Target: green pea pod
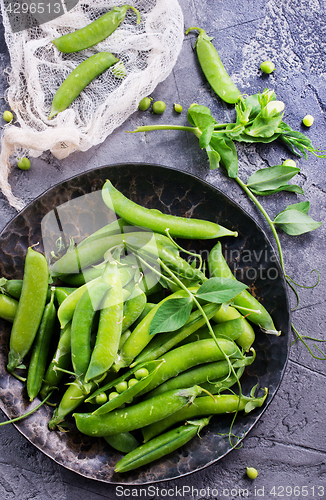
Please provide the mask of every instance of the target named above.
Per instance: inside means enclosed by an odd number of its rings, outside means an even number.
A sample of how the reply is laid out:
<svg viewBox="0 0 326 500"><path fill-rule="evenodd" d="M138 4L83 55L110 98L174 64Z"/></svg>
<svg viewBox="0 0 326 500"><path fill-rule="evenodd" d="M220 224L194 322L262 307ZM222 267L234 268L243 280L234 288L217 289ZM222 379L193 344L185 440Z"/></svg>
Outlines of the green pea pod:
<svg viewBox="0 0 326 500"><path fill-rule="evenodd" d="M57 427L64 421L65 417L75 410L77 407L83 403L87 396L83 386L76 381L69 385L62 397L58 407L54 411L53 415L48 425L50 430L53 430ZM96 387L94 383L90 383L88 389L90 393Z"/></svg>
<svg viewBox="0 0 326 500"><path fill-rule="evenodd" d="M58 304L60 306L62 303L68 296L69 295L76 290L76 288L64 287L55 287L55 297Z"/></svg>
<svg viewBox="0 0 326 500"><path fill-rule="evenodd" d="M104 282L95 282L86 290L80 299L73 314L71 330L71 355L73 368L77 377L85 377L91 357L91 347L90 342L91 328L95 313L99 308L104 296L110 288L109 284Z"/></svg>
<svg viewBox="0 0 326 500"><path fill-rule="evenodd" d="M124 432L116 435L109 436L105 436L104 438L108 444L118 451L124 453L128 453L137 448L140 444L136 438L132 434L128 432Z"/></svg>
<svg viewBox="0 0 326 500"><path fill-rule="evenodd" d="M123 293L120 272L115 261L108 264L103 276L103 281L110 289L105 299L100 313L99 324L94 348L90 358L89 364L86 372L85 379L85 383L98 378L104 374L109 370L115 359L117 354L122 330L123 314Z"/></svg>
<svg viewBox="0 0 326 500"><path fill-rule="evenodd" d="M140 23L140 16L139 12L135 7L128 5L124 5L120 7L115 7L91 23L80 29L62 36L52 41L61 52L68 53L75 52L89 48L105 39L115 31L125 18L126 13L128 9L132 9L137 14L137 23Z"/></svg>
<svg viewBox="0 0 326 500"><path fill-rule="evenodd" d="M218 224L209 221L175 216L164 214L158 210L154 209L149 209L135 203L119 192L108 179L103 186L102 191L102 196L106 205L117 214L132 225L140 226L148 228L158 233L165 234L168 229L170 236L191 239L207 239L216 238L224 236L237 236L237 233L229 230Z"/></svg>
<svg viewBox="0 0 326 500"><path fill-rule="evenodd" d="M150 296L151 295L162 290L162 286L158 280L156 273L152 272L146 272L143 277L139 284L139 288L145 292L146 296Z"/></svg>
<svg viewBox="0 0 326 500"><path fill-rule="evenodd" d="M280 335L281 332L277 331L270 315L263 305L254 297L250 293L248 290L244 290L233 299L233 303L234 307L238 308L242 311L248 312L247 319L269 333ZM212 249L209 255L208 262L209 270L211 277L222 277L236 279L233 274L223 256L221 243L219 241Z"/></svg>
<svg viewBox="0 0 326 500"><path fill-rule="evenodd" d="M174 429L163 434L131 451L118 462L115 467L115 472L126 472L138 468L162 457L174 451L187 443L200 432L202 428L209 424L210 417L194 421L189 421L176 429Z"/></svg>
<svg viewBox="0 0 326 500"><path fill-rule="evenodd" d="M41 321L45 305L48 288L48 282L49 276L47 263L45 257L40 253L35 251L31 248L28 248L25 263L22 291L12 329L10 339L10 348L7 368L9 372L13 373L15 369L20 365L23 359L29 351L32 345Z"/></svg>
<svg viewBox="0 0 326 500"><path fill-rule="evenodd" d="M0 318L1 318L12 323L13 323L14 320L17 312L18 305L18 301L12 297L2 294L0 294Z"/></svg>
<svg viewBox="0 0 326 500"><path fill-rule="evenodd" d="M156 305L151 310L135 328L118 353L118 358L114 365L115 371L119 371L121 368L129 366L132 362L140 353L152 339L153 337L149 332L151 322L159 306L163 303L174 298L184 297L188 297L188 293L182 290L181 290L166 297ZM197 287L192 290L197 290Z"/></svg>
<svg viewBox="0 0 326 500"><path fill-rule="evenodd" d="M251 346L255 340L255 331L245 317L243 317L239 311L231 306L226 307L228 308L221 307L217 312L212 318L212 320L218 323L223 323L227 321L239 318L242 318L243 333L236 339L236 343L241 347L247 352L248 352Z"/></svg>
<svg viewBox="0 0 326 500"><path fill-rule="evenodd" d="M95 437L102 437L127 432L138 429L164 418L184 407L192 403L202 390L198 385L191 388L167 392L150 399L122 409L113 411L104 415L94 415L90 413L77 413L73 414L78 430L84 434Z"/></svg>
<svg viewBox="0 0 326 500"><path fill-rule="evenodd" d="M27 378L27 391L30 401L33 401L38 394L41 388L44 375L52 337L56 318L56 309L54 303L54 290L53 288L50 302L45 307L41 323L34 341L29 366Z"/></svg>
<svg viewBox="0 0 326 500"><path fill-rule="evenodd" d="M3 289L5 293L18 300L20 298L23 284L23 280L18 279L8 280L4 278L0 278L0 290ZM48 287L46 302L49 302L51 298L51 291Z"/></svg>
<svg viewBox="0 0 326 500"><path fill-rule="evenodd" d="M88 288L92 283L99 282L101 278L98 278L80 287L75 289L72 293L67 295L66 297L60 305L57 313L61 328L63 328L71 321L76 307L80 299Z"/></svg>
<svg viewBox="0 0 326 500"><path fill-rule="evenodd" d="M192 387L194 385L199 385L203 388L203 384L210 380L213 380L225 377L229 374L230 368L229 363L224 360L218 360L220 361L211 362L198 366L192 368L181 373L179 373L177 377L173 377L158 386L147 394L146 395L146 399L147 399L170 390Z"/></svg>
<svg viewBox="0 0 326 500"><path fill-rule="evenodd" d="M115 234L103 237L95 241L91 241L79 247L70 250L50 266L51 275L55 277L67 274L77 273L93 265L103 261L105 254L108 250L127 243L138 249L143 248L145 244L154 249L155 241L157 246L156 254L159 258L164 249L168 249L170 254L178 255L179 251L171 242L168 238L160 234L153 234L152 232L138 231L122 234Z"/></svg>
<svg viewBox="0 0 326 500"><path fill-rule="evenodd" d="M241 94L226 71L215 48L211 42L212 38L207 35L203 29L191 27L184 33L187 34L191 31L195 30L199 31L199 35L196 41L195 46L199 63L208 82L212 88L221 99L226 102L232 104L237 102Z"/></svg>
<svg viewBox="0 0 326 500"><path fill-rule="evenodd" d="M244 318L239 317L222 323L220 323L212 326L212 330L213 330L216 337L221 337L233 340L237 342L238 338L243 334L244 328ZM208 339L212 338L211 334L207 326L204 326L185 339L182 343L183 345L200 340Z"/></svg>
<svg viewBox="0 0 326 500"><path fill-rule="evenodd" d="M145 394L172 377L176 377L180 373L193 367L201 364L225 359L225 355L231 358L241 359L243 357L240 350L233 341L222 338L217 338L218 347L214 339L205 339L178 347L167 352L159 359L165 361L157 371L151 382L144 390L139 393L139 396Z"/></svg>
<svg viewBox="0 0 326 500"><path fill-rule="evenodd" d="M166 418L153 424L150 424L142 429L144 440L146 442L176 424L180 422L194 418L227 413L233 413L237 411L243 411L247 412L251 411L255 408L260 407L264 404L268 394L268 389L265 387L263 396L259 397L241 395L240 400L238 395L232 394L224 394L216 395L214 400L208 396L204 396L196 399L196 404L191 405L178 411Z"/></svg>
<svg viewBox="0 0 326 500"><path fill-rule="evenodd" d="M99 75L102 73L118 61L118 59L109 52L99 52L89 57L75 68L67 77L60 86L53 98L49 119L66 109L77 97L86 86Z"/></svg>
<svg viewBox="0 0 326 500"><path fill-rule="evenodd" d="M128 299L124 304L123 312L122 333L128 329L138 318L143 311L147 302L147 298L145 293L141 290L140 286L136 284Z"/></svg>
<svg viewBox="0 0 326 500"><path fill-rule="evenodd" d="M64 375L66 369L67 371L70 367L71 361L71 323L67 323L69 324L64 327L60 336L56 350L52 359L46 371L43 382L40 392L40 398L45 399L50 392L55 388L59 388L58 387Z"/></svg>
<svg viewBox="0 0 326 500"><path fill-rule="evenodd" d="M127 247L133 251L137 255L147 260L157 263L159 257L170 268L183 277L192 280L204 281L207 279L204 273L199 269L193 267L184 259L170 250L171 247L167 247L159 241L150 245L146 245L146 248L141 248L137 249L132 243L127 243Z"/></svg>
<svg viewBox="0 0 326 500"><path fill-rule="evenodd" d="M200 310L192 312L184 326L175 331L163 333L156 335L137 357L131 366L135 365L138 363L158 358L192 334L204 325L206 321ZM203 309L208 319L212 317L221 306L217 304L205 304Z"/></svg>
<svg viewBox="0 0 326 500"><path fill-rule="evenodd" d="M154 361L148 364L142 365L149 370L149 375L139 380L135 384L128 388L120 394L110 401L105 403L95 410L92 414L97 415L103 415L119 407L123 404L131 400L148 386L155 376L159 367L165 362L161 360L162 361Z"/></svg>
<svg viewBox="0 0 326 500"><path fill-rule="evenodd" d="M129 223L120 218L115 220L104 226L87 237L82 240L77 246L79 248L85 245L107 236L128 232L133 232L138 229L135 227L131 227Z"/></svg>
<svg viewBox="0 0 326 500"><path fill-rule="evenodd" d="M77 287L82 285L102 276L104 267L90 267L85 269L79 273L69 274L62 276L60 276L60 280L72 286ZM119 268L120 272L122 281L122 286L125 286L132 279L134 275L134 270L131 268L126 266Z"/></svg>

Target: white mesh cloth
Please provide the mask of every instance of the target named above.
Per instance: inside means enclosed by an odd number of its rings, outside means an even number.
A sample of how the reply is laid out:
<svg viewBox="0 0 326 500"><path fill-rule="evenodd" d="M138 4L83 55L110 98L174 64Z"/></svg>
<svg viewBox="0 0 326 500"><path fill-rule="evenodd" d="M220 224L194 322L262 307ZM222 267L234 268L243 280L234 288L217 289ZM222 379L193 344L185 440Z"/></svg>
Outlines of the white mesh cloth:
<svg viewBox="0 0 326 500"><path fill-rule="evenodd" d="M159 82L163 81L170 73L181 49L184 34L183 15L177 0L126 0L94 0L86 6L80 1L72 10L60 17L35 28L13 33L1 0L6 42L10 53L11 65L8 76L9 86L6 96L19 125L15 124L5 126L1 142L0 167L0 187L10 204L18 210L23 209L24 203L13 195L8 180L10 169L10 156L22 150L32 157L38 157L43 151L50 150L56 158L62 159L75 151L85 151L94 145L101 143L115 128L119 126L136 110L141 99L152 92ZM110 69L90 83L69 108L48 120L52 99L57 89L70 72L82 61L98 51L110 51L123 62L127 72L125 78L117 79ZM61 35L75 30L89 23L114 6L118 6L129 3L140 11L142 21L137 25L135 12L128 10L124 21L112 35L92 48L70 54L60 53L51 41Z"/></svg>

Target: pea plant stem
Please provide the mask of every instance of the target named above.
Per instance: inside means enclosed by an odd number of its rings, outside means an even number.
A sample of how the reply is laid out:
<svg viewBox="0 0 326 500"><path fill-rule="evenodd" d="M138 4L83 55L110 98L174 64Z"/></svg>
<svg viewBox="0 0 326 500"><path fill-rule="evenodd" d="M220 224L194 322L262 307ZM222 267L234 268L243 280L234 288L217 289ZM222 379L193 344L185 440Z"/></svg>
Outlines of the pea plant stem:
<svg viewBox="0 0 326 500"><path fill-rule="evenodd" d="M157 130L179 130L188 132L192 132L198 138L202 135L201 131L196 127L189 126L169 125L149 125L147 126L141 126L137 128L137 129L133 131L129 131L129 133L134 133L150 131Z"/></svg>
<svg viewBox="0 0 326 500"><path fill-rule="evenodd" d="M264 208L261 204L256 197L242 180L238 176L234 179L246 193L256 206L261 212L265 218L271 229L276 242L279 254L280 264L283 271L285 274L285 269L282 249L281 245L277 231L273 222Z"/></svg>

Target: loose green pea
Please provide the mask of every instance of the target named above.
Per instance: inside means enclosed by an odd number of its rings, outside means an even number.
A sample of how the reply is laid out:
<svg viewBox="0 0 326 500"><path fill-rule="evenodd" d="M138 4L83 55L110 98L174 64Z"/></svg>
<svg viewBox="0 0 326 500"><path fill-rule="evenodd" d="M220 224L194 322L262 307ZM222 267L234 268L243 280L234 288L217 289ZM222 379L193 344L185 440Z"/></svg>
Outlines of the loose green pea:
<svg viewBox="0 0 326 500"><path fill-rule="evenodd" d="M282 165L285 166L287 166L296 167L296 163L295 161L291 159L288 159L284 161Z"/></svg>
<svg viewBox="0 0 326 500"><path fill-rule="evenodd" d="M303 119L302 121L305 126L308 127L312 126L312 125L314 121L314 117L311 115L306 115Z"/></svg>
<svg viewBox="0 0 326 500"><path fill-rule="evenodd" d="M141 368L134 372L134 374L135 378L139 380L148 376L149 375L149 371L145 368Z"/></svg>
<svg viewBox="0 0 326 500"><path fill-rule="evenodd" d="M246 470L247 476L251 479L253 480L254 479L258 476L258 472L255 468L251 467L247 467Z"/></svg>
<svg viewBox="0 0 326 500"><path fill-rule="evenodd" d="M13 115L10 111L6 111L3 113L3 117L4 121L8 122L9 124L13 119Z"/></svg>
<svg viewBox="0 0 326 500"><path fill-rule="evenodd" d="M31 164L29 159L25 157L21 157L23 158L17 158L18 162L17 161L17 166L22 170L28 170L30 168Z"/></svg>
<svg viewBox="0 0 326 500"><path fill-rule="evenodd" d="M266 74L270 74L275 70L275 66L273 62L269 61L265 61L261 63L260 68L262 72Z"/></svg>
<svg viewBox="0 0 326 500"><path fill-rule="evenodd" d="M131 378L128 382L128 386L129 388L133 386L137 383L138 383L138 380L135 378Z"/></svg>
<svg viewBox="0 0 326 500"><path fill-rule="evenodd" d="M119 394L123 392L128 388L128 384L127 381L122 381L116 385L115 388L116 390Z"/></svg>
<svg viewBox="0 0 326 500"><path fill-rule="evenodd" d="M162 101L157 101L153 103L153 112L156 114L163 114L166 108L166 106L164 102Z"/></svg>
<svg viewBox="0 0 326 500"><path fill-rule="evenodd" d="M110 401L119 396L119 393L117 392L111 392L109 395L109 401Z"/></svg>
<svg viewBox="0 0 326 500"><path fill-rule="evenodd" d="M138 108L139 110L144 111L148 110L150 106L152 99L153 98L148 97L144 97L139 103Z"/></svg>
<svg viewBox="0 0 326 500"><path fill-rule="evenodd" d="M182 105L175 103L174 104L174 108L175 112L180 113L181 113L183 109L182 106Z"/></svg>
<svg viewBox="0 0 326 500"><path fill-rule="evenodd" d="M107 402L107 398L108 399L106 394L105 393L101 393L97 395L95 399L96 404L103 404Z"/></svg>

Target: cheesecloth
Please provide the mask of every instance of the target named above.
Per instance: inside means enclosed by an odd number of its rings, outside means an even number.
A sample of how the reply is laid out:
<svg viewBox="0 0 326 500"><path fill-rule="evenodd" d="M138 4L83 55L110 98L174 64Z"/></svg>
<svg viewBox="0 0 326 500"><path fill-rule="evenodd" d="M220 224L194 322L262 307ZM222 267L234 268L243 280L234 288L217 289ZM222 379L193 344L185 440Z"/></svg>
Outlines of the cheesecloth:
<svg viewBox="0 0 326 500"><path fill-rule="evenodd" d="M140 10L141 22L137 25L135 12L128 10L125 19L114 33L94 47L71 54L60 53L51 41L61 35L81 28L112 8L130 2L121 0L93 0L89 3L81 1L71 10L60 17L39 26L13 33L4 6L1 0L5 37L11 59L11 67L8 71L9 87L6 92L6 99L16 118L16 124L5 125L1 141L0 166L0 187L10 204L18 210L23 208L24 202L13 195L9 182L10 156L22 151L32 157L40 156L43 151L50 150L56 158L62 159L75 151L86 151L91 147L103 142L112 131L119 126L136 110L141 99L152 92L158 83L166 79L175 64L182 45L184 30L182 12L177 0L131 0L130 4ZM48 118L54 94L69 73L84 60L98 51L112 52L124 65L127 74L122 80L115 76L111 67L89 84L69 107L50 120Z"/></svg>

